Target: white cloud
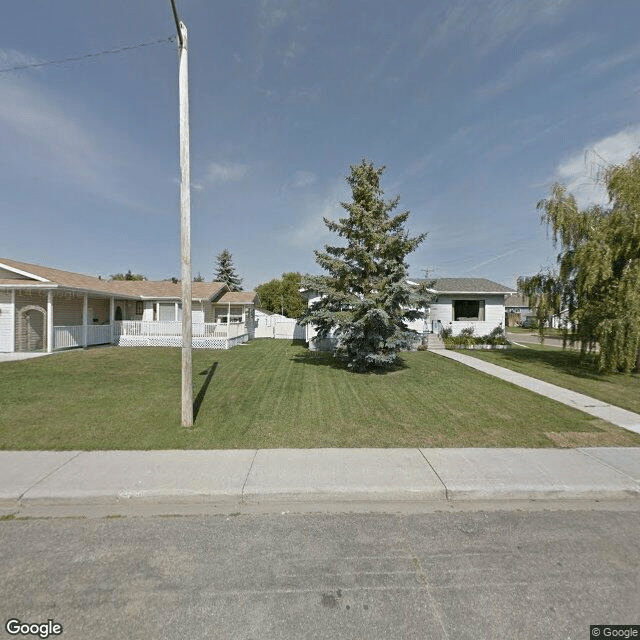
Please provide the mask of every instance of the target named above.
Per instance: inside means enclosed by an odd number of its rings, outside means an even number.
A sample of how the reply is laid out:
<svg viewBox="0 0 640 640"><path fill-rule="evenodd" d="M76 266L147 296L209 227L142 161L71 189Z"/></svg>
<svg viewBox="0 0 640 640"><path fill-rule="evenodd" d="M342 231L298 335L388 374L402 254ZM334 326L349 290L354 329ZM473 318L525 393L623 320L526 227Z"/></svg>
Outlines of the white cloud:
<svg viewBox="0 0 640 640"><path fill-rule="evenodd" d="M6 69L18 66L23 66L28 65L39 64L43 62L43 60L16 50L10 49L0 49L0 69Z"/></svg>
<svg viewBox="0 0 640 640"><path fill-rule="evenodd" d="M627 128L613 135L606 137L587 145L580 151L573 154L560 163L556 170L556 179L567 186L568 191L574 194L579 206L584 207L594 204L606 205L608 201L606 190L599 181L598 177L600 171L608 166L622 164L627 161L630 156L640 150L640 125L635 125Z"/></svg>
<svg viewBox="0 0 640 640"><path fill-rule="evenodd" d="M227 162L217 163L219 162L213 162L209 164L205 178L205 182L220 183L238 181L245 177L250 168L250 165L237 163Z"/></svg>

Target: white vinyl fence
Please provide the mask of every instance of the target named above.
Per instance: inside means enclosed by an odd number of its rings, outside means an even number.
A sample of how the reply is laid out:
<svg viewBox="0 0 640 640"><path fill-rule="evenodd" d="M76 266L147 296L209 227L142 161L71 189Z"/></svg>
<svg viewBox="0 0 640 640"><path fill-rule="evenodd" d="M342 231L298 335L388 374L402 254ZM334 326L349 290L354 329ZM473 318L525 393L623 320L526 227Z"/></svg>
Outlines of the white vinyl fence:
<svg viewBox="0 0 640 640"><path fill-rule="evenodd" d="M281 319L282 315L277 318L266 317L264 322L259 322L255 332L255 338L270 338L296 340L305 340L306 336L305 327L298 324L295 319Z"/></svg>

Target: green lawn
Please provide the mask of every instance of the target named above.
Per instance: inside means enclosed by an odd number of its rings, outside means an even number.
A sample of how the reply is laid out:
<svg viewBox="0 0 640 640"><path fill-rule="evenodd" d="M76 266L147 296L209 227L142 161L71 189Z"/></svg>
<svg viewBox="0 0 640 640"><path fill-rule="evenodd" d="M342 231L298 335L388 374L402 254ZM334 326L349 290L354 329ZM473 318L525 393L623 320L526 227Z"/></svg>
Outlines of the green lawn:
<svg viewBox="0 0 640 640"><path fill-rule="evenodd" d="M18 362L0 363L0 449L97 449L387 447L527 447L572 446L579 444L640 445L640 437L547 399L428 352L406 353L405 366L387 374L351 374L329 355L309 353L303 346L285 341L260 340L225 351L193 351L194 385L198 408L193 430L180 427L180 349L160 348L103 348L76 350Z"/></svg>
<svg viewBox="0 0 640 640"><path fill-rule="evenodd" d="M515 326L513 327L507 327L506 332L516 334L532 334L537 335L538 331L537 329L522 327ZM549 328L545 328L545 336L554 337L563 337L563 331L560 329Z"/></svg>
<svg viewBox="0 0 640 640"><path fill-rule="evenodd" d="M516 346L509 350L497 351L465 351L467 354L513 370L587 395L640 414L640 375L636 374L627 375L621 374L598 374L594 366L594 358L588 355L582 360L578 351L527 343L528 348Z"/></svg>

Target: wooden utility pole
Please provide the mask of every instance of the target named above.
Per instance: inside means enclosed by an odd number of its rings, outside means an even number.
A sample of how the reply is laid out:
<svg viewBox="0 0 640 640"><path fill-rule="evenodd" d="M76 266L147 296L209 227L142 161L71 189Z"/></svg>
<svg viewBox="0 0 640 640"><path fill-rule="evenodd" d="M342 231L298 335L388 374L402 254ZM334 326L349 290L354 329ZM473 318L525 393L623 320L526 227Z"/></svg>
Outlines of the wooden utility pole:
<svg viewBox="0 0 640 640"><path fill-rule="evenodd" d="M186 26L179 19L174 0L170 0L178 34L179 48L179 110L180 132L180 165L181 175L180 198L181 230L181 270L182 294L182 427L193 427L192 347L192 283L190 221L190 179L189 128L188 79L188 36Z"/></svg>

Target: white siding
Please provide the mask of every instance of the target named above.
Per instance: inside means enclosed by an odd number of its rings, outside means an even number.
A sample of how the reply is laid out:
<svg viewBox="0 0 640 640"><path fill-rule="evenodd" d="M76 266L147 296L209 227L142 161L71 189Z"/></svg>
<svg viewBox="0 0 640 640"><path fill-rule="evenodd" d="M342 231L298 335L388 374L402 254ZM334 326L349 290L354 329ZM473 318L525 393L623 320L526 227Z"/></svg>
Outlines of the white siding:
<svg viewBox="0 0 640 640"><path fill-rule="evenodd" d="M142 321L146 321L149 322L154 320L154 313L155 301L144 301L144 306L143 310Z"/></svg>
<svg viewBox="0 0 640 640"><path fill-rule="evenodd" d="M3 292L0 292L0 352L14 352L14 310L12 302L12 296L11 292Z"/></svg>
<svg viewBox="0 0 640 640"><path fill-rule="evenodd" d="M498 326L504 326L504 295L462 294L454 295L438 295L438 301L431 304L431 321L439 320L444 328L451 326L453 330L453 335L458 335L463 329L473 326L475 335L481 336L489 333ZM453 321L453 304L454 300L485 300L484 310L485 316L484 321Z"/></svg>

